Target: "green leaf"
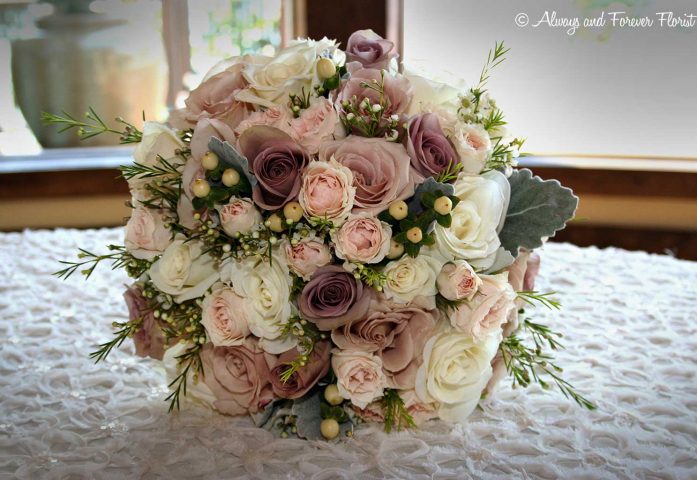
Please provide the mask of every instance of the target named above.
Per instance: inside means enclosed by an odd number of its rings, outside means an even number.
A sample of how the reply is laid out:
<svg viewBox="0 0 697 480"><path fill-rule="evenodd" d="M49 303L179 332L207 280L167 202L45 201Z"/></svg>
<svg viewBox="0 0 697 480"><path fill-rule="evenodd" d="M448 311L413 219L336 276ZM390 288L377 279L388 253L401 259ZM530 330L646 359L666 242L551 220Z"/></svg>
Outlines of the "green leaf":
<svg viewBox="0 0 697 480"><path fill-rule="evenodd" d="M411 243L412 242L407 241L404 245L405 249L405 252L412 257L417 257L420 250L420 245Z"/></svg>
<svg viewBox="0 0 697 480"><path fill-rule="evenodd" d="M207 208L208 204L207 200L204 198L194 197L192 201L192 205L195 211L196 210L202 210L206 208Z"/></svg>
<svg viewBox="0 0 697 480"><path fill-rule="evenodd" d="M564 187L556 180L543 180L539 177L533 175L529 169L514 170L509 179L511 190L510 201L503 228L499 234L502 246L516 257L519 247L533 249L541 246L543 237L551 237L558 231L564 228L566 224L575 214L578 203L578 199L569 188Z"/></svg>
<svg viewBox="0 0 697 480"><path fill-rule="evenodd" d="M437 215L436 220L438 224L445 228L449 228L450 227L452 222L452 218L450 214L446 214L448 215Z"/></svg>

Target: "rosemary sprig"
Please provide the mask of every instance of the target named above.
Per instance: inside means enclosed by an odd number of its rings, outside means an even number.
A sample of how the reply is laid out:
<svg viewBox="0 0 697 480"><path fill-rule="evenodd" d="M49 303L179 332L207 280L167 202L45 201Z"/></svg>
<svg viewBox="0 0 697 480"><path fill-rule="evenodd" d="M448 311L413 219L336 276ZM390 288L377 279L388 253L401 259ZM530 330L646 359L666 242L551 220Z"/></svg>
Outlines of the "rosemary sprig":
<svg viewBox="0 0 697 480"><path fill-rule="evenodd" d="M504 42L496 42L493 50L489 50L487 60L483 67L477 87L473 89L473 93L478 91L480 95L485 92L484 88L490 77L491 71L499 65L505 60L505 56L510 50L509 48L505 48Z"/></svg>
<svg viewBox="0 0 697 480"><path fill-rule="evenodd" d="M455 163L451 160L445 170L441 171L436 178L436 181L440 183L449 183L455 181L465 165L459 162Z"/></svg>
<svg viewBox="0 0 697 480"><path fill-rule="evenodd" d="M390 433L394 427L399 431L403 428L412 428L416 426L413 418L406 408L403 400L396 389L386 389L381 401L383 410L384 422L384 428L385 432Z"/></svg>
<svg viewBox="0 0 697 480"><path fill-rule="evenodd" d="M556 292L552 292L542 293L535 291L521 291L517 292L517 296L522 300L532 306L536 306L535 302L538 302L544 306L551 310L558 310L561 308L561 304L557 301L550 298L552 295L556 295Z"/></svg>
<svg viewBox="0 0 697 480"><path fill-rule="evenodd" d="M59 134L72 129L76 129L78 137L82 140L88 139L104 133L111 133L119 135L121 144L139 143L142 138L142 132L134 126L120 117L115 118L116 122L123 125L122 129L118 130L107 125L95 111L91 106L85 114L86 121L81 121L63 110L63 116L53 114L46 112L42 112L41 119L45 125L60 125Z"/></svg>
<svg viewBox="0 0 697 480"><path fill-rule="evenodd" d="M134 178L151 178L165 176L181 176L179 169L183 164L174 163L158 155L157 158L157 163L153 165L147 165L136 162L129 165L123 165L119 167L122 177L127 180Z"/></svg>
<svg viewBox="0 0 697 480"><path fill-rule="evenodd" d="M180 410L180 398L182 394L185 396L187 392L188 375L193 370L195 376L204 374L203 367L200 356L201 344L195 344L181 355L175 357L181 368L179 375L167 386L170 388L174 387L171 393L167 396L165 400L170 402L168 411L171 412L175 409Z"/></svg>
<svg viewBox="0 0 697 480"><path fill-rule="evenodd" d="M90 277L98 265L103 261L110 260L112 269L125 268L129 276L133 278L137 278L150 267L151 262L135 258L128 252L124 246L114 245L109 245L108 249L114 253L99 255L84 249L79 248L78 258L83 261L76 262L60 260L59 263L67 265L67 267L52 274L64 280L71 276L79 270L84 275L86 280Z"/></svg>
<svg viewBox="0 0 697 480"><path fill-rule="evenodd" d="M118 348L125 340L133 335L140 327L142 323L142 319L136 319L136 320L125 322L114 322L113 326L121 329L113 333L116 336L110 341L100 344L98 349L90 353L89 358L95 360L95 363L105 360L114 348Z"/></svg>
<svg viewBox="0 0 697 480"><path fill-rule="evenodd" d="M288 363L288 368L283 371L279 378L284 383L288 382L300 369L306 366L315 347L315 343L321 339L326 338L326 334L320 332L314 324L294 314L289 320L284 327L281 335L295 335L298 339L298 351L302 353L296 358Z"/></svg>
<svg viewBox="0 0 697 480"><path fill-rule="evenodd" d="M439 293L436 296L436 307L442 312L446 314L450 313L458 309L462 305L468 301L466 299L456 300L450 300L446 298Z"/></svg>

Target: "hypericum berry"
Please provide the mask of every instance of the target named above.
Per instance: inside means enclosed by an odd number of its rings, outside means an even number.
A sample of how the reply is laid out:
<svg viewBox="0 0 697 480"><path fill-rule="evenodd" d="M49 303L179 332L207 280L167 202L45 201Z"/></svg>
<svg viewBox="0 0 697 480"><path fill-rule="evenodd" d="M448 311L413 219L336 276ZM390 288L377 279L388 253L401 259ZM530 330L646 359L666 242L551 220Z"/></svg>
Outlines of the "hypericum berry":
<svg viewBox="0 0 697 480"><path fill-rule="evenodd" d="M334 406L341 404L345 399L340 395L338 388L336 384L330 384L325 388L324 395L325 400L331 405Z"/></svg>
<svg viewBox="0 0 697 480"><path fill-rule="evenodd" d="M205 179L196 179L192 187L192 190L195 196L199 198L203 198L207 197L211 190L210 185Z"/></svg>
<svg viewBox="0 0 697 480"><path fill-rule="evenodd" d="M235 169L229 168L223 172L222 179L223 184L228 187L232 187L238 184L240 180L240 174Z"/></svg>
<svg viewBox="0 0 697 480"><path fill-rule="evenodd" d="M274 213L267 219L268 223L268 228L273 231L278 233L283 231L283 223L281 218L278 214Z"/></svg>
<svg viewBox="0 0 697 480"><path fill-rule="evenodd" d="M415 244L418 244L423 238L423 234L422 230L418 227L411 227L407 232L407 239L411 242Z"/></svg>
<svg viewBox="0 0 697 480"><path fill-rule="evenodd" d="M329 58L323 57L318 60L317 65L317 73L320 79L325 80L332 77L336 74L336 67L333 61Z"/></svg>
<svg viewBox="0 0 697 480"><path fill-rule="evenodd" d="M215 170L219 163L219 158L217 154L211 151L207 151L202 158L202 165L204 169L209 170Z"/></svg>
<svg viewBox="0 0 697 480"><path fill-rule="evenodd" d="M441 196L435 200L434 205L434 209L438 214L445 215L449 214L452 210L452 202L450 198L446 196Z"/></svg>
<svg viewBox="0 0 697 480"><path fill-rule="evenodd" d="M339 423L333 418L329 418L323 420L320 425L320 430L323 437L328 440L331 440L337 437L340 431Z"/></svg>
<svg viewBox="0 0 697 480"><path fill-rule="evenodd" d="M396 242L393 238L390 243L390 248L387 254L387 258L393 260L391 259L396 259L402 256L404 252L404 247L400 242Z"/></svg>
<svg viewBox="0 0 697 480"><path fill-rule="evenodd" d="M407 217L408 213L408 206L404 201L400 200L392 203L389 207L389 214L396 220L401 220Z"/></svg>
<svg viewBox="0 0 697 480"><path fill-rule="evenodd" d="M304 213L301 205L297 202L290 202L283 207L283 213L286 218L291 220L294 222L298 222L302 218Z"/></svg>

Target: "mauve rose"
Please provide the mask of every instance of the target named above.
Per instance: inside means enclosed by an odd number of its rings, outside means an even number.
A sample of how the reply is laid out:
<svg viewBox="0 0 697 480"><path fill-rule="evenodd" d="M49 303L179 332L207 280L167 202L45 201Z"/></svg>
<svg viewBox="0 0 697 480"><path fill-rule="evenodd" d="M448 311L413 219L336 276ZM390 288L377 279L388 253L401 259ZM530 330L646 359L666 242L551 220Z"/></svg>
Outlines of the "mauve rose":
<svg viewBox="0 0 697 480"><path fill-rule="evenodd" d="M241 134L238 143L241 151L248 159L251 171L256 177L259 183L254 187L253 198L256 204L267 210L276 210L297 197L301 184L301 175L308 162L308 157L304 150L286 133L279 129L267 126L253 126Z"/></svg>
<svg viewBox="0 0 697 480"><path fill-rule="evenodd" d="M216 210L218 211L220 224L227 235L234 237L236 233L247 234L258 224L262 222L262 216L256 208L253 202L245 198L238 198L233 196L226 205L217 205Z"/></svg>
<svg viewBox="0 0 697 480"><path fill-rule="evenodd" d="M411 159L411 165L418 174L424 177L433 177L438 175L450 166L454 166L459 162L459 158L454 148L443 132L438 116L433 113L426 113L412 119L409 124L406 145L407 151Z"/></svg>
<svg viewBox="0 0 697 480"><path fill-rule="evenodd" d="M315 345L306 365L297 370L285 383L280 378L290 363L298 358L300 354L296 348L288 351L280 355L277 364L271 371L271 382L274 394L280 398L291 399L296 399L303 396L321 379L328 373L330 365L330 357L331 343L328 341L318 341Z"/></svg>
<svg viewBox="0 0 697 480"><path fill-rule="evenodd" d="M303 318L316 324L319 329L325 331L337 328L347 323L361 318L367 313L373 293L373 289L366 287L350 273L339 266L330 265L318 269L303 289L298 300L298 306Z"/></svg>
<svg viewBox="0 0 697 480"><path fill-rule="evenodd" d="M247 83L242 73L247 64L242 57L231 59L233 64L223 71L207 78L195 89L190 92L189 96L185 101L185 108L172 112L170 120L173 125L182 129L195 127L198 121L204 118L213 118L221 121L233 129L254 110L253 106L235 99L235 95L246 87Z"/></svg>
<svg viewBox="0 0 697 480"><path fill-rule="evenodd" d="M345 350L356 350L374 353L382 359L383 369L386 375L388 387L401 389L414 388L416 372L420 363L424 345L434 329L439 317L438 309L427 307L427 298L419 297L409 304L397 304L386 299L382 294L375 299L371 302L368 315L363 318L350 322L332 331L332 339L338 348Z"/></svg>
<svg viewBox="0 0 697 480"><path fill-rule="evenodd" d="M319 145L323 142L337 136L341 136L342 132L337 114L332 103L324 97L321 97L308 108L302 111L301 115L297 118L292 120L291 126L300 145L309 153L315 155L318 151Z"/></svg>
<svg viewBox="0 0 697 480"><path fill-rule="evenodd" d="M273 399L273 393L270 381L271 377L271 369L277 364L274 356L264 353L255 340L248 337L244 344L238 346L224 347L215 347L210 343L205 344L202 349L200 355L204 373L203 380L213 393L216 399L213 403L214 408L222 413L230 415L239 415L258 412Z"/></svg>
<svg viewBox="0 0 697 480"><path fill-rule="evenodd" d="M158 360L162 360L164 353L164 347L166 342L164 334L157 320L154 318L153 311L150 307L147 299L143 296L141 288L134 284L125 291L124 296L129 313L129 321L139 320L142 322L140 327L134 335L133 339L137 355L144 357L150 357Z"/></svg>
<svg viewBox="0 0 697 480"><path fill-rule="evenodd" d="M392 59L397 57L397 53L392 52L395 43L383 38L370 29L356 31L349 37L346 48L346 54L347 62L360 62L364 68L384 69L388 69Z"/></svg>
<svg viewBox="0 0 697 480"><path fill-rule="evenodd" d="M375 215L388 208L389 204L397 200L402 200L412 196L415 190L415 183L410 166L410 159L404 147L400 144L389 142L383 139L350 136L343 140L326 142L320 146L319 159L323 161L328 161L333 159L353 172L353 184L356 188L353 213L363 212Z"/></svg>
<svg viewBox="0 0 697 480"><path fill-rule="evenodd" d="M392 234L392 230L388 223L382 222L377 218L363 214L349 217L339 230L331 233L332 240L335 244L335 252L338 257L349 262L366 263L378 263L383 260L390 248L390 242Z"/></svg>
<svg viewBox="0 0 697 480"><path fill-rule="evenodd" d="M351 170L332 160L328 162L316 161L310 162L303 175L302 186L297 199L308 217L318 217L330 220L337 226L343 223L353 207L356 189L353 185L353 175Z"/></svg>
<svg viewBox="0 0 697 480"><path fill-rule="evenodd" d="M284 250L289 268L304 280L308 282L317 269L331 263L332 257L328 246L322 242L306 238L294 245L289 242L284 242Z"/></svg>
<svg viewBox="0 0 697 480"><path fill-rule="evenodd" d="M287 109L279 106L252 113L249 117L240 123L235 129L235 133L238 137L246 130L254 126L263 125L274 127L279 129L286 133L297 140L292 124L293 119Z"/></svg>
<svg viewBox="0 0 697 480"><path fill-rule="evenodd" d="M382 76L381 70L370 68L362 68L351 73L350 77L343 84L335 102L337 110L342 110L341 102L346 101L353 102L355 97L356 102L362 102L365 98L369 99L371 105L380 103L380 93L374 89L362 85L369 84L374 85L373 81L380 82L384 80L382 97L386 103L382 112L383 116L399 115L405 112L411 101L413 94L413 90L410 83L406 78L399 74Z"/></svg>
<svg viewBox="0 0 697 480"><path fill-rule="evenodd" d="M443 266L436 280L438 289L441 295L450 301L469 300L473 298L481 284L481 280L472 267L465 260L457 260Z"/></svg>

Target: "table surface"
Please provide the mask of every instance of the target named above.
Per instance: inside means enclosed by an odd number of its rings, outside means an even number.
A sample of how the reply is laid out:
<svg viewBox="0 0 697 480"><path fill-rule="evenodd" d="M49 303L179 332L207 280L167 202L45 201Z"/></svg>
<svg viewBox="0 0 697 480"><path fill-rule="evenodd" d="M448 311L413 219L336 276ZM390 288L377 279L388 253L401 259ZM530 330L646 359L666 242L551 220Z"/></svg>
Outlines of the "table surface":
<svg viewBox="0 0 697 480"><path fill-rule="evenodd" d="M105 362L95 365L87 357L93 345L110 338L110 324L127 315L121 296L126 277L103 266L87 283L79 277L64 282L51 277L59 259L73 259L77 246L102 252L106 243L121 243L120 229L38 231L0 234L0 478L260 478L264 479L443 478L697 478L697 263L618 249L579 248L571 245L550 243L541 252L543 264L537 289L557 291L564 308L559 314L537 308L536 318L565 333L566 349L557 356L568 380L599 405L596 412L585 411L555 391L511 389L508 380L462 426L430 421L422 430L385 435L375 426L360 427L354 438L337 444L274 439L266 431L253 428L247 419L232 419L191 404L175 415L167 413L165 376L158 362L134 357L132 345L124 345Z"/></svg>

